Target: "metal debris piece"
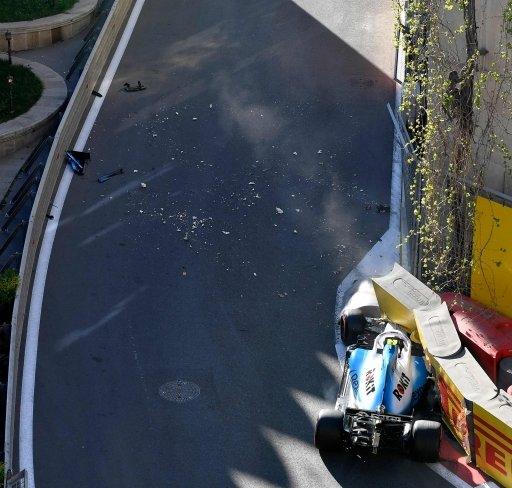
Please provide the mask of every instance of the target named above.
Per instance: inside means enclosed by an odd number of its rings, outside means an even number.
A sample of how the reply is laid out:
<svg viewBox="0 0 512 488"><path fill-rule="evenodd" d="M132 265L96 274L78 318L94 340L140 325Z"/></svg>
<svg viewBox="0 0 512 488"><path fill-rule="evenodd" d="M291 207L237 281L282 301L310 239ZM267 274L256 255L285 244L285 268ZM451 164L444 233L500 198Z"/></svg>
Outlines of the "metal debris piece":
<svg viewBox="0 0 512 488"><path fill-rule="evenodd" d="M378 204L376 208L377 213L389 213L390 211L390 205L380 204Z"/></svg>
<svg viewBox="0 0 512 488"><path fill-rule="evenodd" d="M187 276L187 270L185 266L182 266L181 270L181 274L184 278L185 277Z"/></svg>
<svg viewBox="0 0 512 488"><path fill-rule="evenodd" d="M90 161L90 153L78 151L70 150L65 152L66 161L71 167L74 172L79 175L85 175L85 164Z"/></svg>
<svg viewBox="0 0 512 488"><path fill-rule="evenodd" d="M281 208L277 207L274 209L276 209L276 213L281 214L285 213L284 212Z"/></svg>
<svg viewBox="0 0 512 488"><path fill-rule="evenodd" d="M141 188L146 188L147 186L147 184L143 182L140 183Z"/></svg>
<svg viewBox="0 0 512 488"><path fill-rule="evenodd" d="M124 91L127 92L133 92L145 90L147 88L139 81L138 81L136 86L129 85L131 84L129 83L124 83L123 88Z"/></svg>
<svg viewBox="0 0 512 488"><path fill-rule="evenodd" d="M381 204L369 203L365 205L365 210L368 211L372 210L373 207L377 213L389 213L390 211L390 206L386 204Z"/></svg>
<svg viewBox="0 0 512 488"><path fill-rule="evenodd" d="M98 178L98 182L100 183L104 183L105 182L114 176L123 174L123 168L118 168L120 169L111 172L107 174L103 175Z"/></svg>

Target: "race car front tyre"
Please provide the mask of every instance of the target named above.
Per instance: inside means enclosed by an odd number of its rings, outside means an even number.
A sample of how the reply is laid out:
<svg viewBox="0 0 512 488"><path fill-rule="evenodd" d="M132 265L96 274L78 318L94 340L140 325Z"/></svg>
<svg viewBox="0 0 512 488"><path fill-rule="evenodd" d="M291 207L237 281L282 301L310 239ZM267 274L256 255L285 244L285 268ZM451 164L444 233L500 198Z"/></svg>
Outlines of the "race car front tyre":
<svg viewBox="0 0 512 488"><path fill-rule="evenodd" d="M436 462L439 457L439 453L442 427L440 422L429 420L417 420L413 422L412 431L412 445L411 454L415 460L423 462Z"/></svg>
<svg viewBox="0 0 512 488"><path fill-rule="evenodd" d="M344 437L343 422L343 414L341 411L334 409L324 409L319 412L315 430L314 443L316 448L320 450L331 451L335 451L340 450L343 446Z"/></svg>

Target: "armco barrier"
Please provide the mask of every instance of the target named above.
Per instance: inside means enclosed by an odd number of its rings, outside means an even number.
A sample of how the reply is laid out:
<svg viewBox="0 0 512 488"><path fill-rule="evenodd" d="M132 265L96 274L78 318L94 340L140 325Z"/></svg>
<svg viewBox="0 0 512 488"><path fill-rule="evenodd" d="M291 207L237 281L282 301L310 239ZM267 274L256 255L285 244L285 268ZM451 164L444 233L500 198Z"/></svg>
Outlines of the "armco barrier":
<svg viewBox="0 0 512 488"><path fill-rule="evenodd" d="M64 154L72 145L76 137L76 133L90 102L92 94L129 12L134 4L134 0L116 0L112 7L70 100L55 136L41 180L29 220L20 269L20 281L16 296L12 320L12 335L10 349L5 441L5 459L6 471L19 469L19 466L13 466L13 456L16 415L16 404L18 392L18 381L22 338L30 303L30 295L33 274L37 260L39 249L46 223L46 216L63 169Z"/></svg>

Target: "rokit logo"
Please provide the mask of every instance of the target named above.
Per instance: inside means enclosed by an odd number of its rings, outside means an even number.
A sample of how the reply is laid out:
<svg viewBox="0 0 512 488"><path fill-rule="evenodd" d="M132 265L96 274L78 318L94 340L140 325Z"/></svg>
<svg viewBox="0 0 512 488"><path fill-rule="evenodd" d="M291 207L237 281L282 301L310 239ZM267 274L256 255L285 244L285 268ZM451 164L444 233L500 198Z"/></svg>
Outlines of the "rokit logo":
<svg viewBox="0 0 512 488"><path fill-rule="evenodd" d="M365 378L365 390L367 395L371 395L370 394L375 392L375 368L370 370L369 369L366 373Z"/></svg>
<svg viewBox="0 0 512 488"><path fill-rule="evenodd" d="M410 378L402 372L396 388L393 390L393 394L397 399L400 402L406 390L410 383Z"/></svg>

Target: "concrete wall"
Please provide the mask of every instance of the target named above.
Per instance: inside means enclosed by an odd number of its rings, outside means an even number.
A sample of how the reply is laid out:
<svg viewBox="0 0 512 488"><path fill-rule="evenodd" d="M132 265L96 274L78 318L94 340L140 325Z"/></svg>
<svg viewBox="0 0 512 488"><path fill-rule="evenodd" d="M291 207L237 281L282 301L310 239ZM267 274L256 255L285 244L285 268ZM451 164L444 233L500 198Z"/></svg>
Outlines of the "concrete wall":
<svg viewBox="0 0 512 488"><path fill-rule="evenodd" d="M503 13L507 0L476 0L476 11L478 46L480 50L484 49L489 52L480 56L478 65L479 73L488 72L492 69L504 70L504 62L499 54L502 50L501 44L504 40L502 35ZM477 126L475 135L477 141L485 138L485 130L491 120L499 138L510 148L512 148L512 122L511 118L512 100L508 102L494 98L497 94L497 84L490 80L483 93L481 109L475 111ZM460 10L455 8L450 12L443 9L441 13L443 23L445 27L442 31L441 44L453 69L460 70L464 65L466 57L465 33L450 35L463 25L463 16ZM478 154L479 161L488 161L485 168L484 185L492 190L512 196L512 163L507 163L499 151L495 151L491 154L480 148ZM507 93L512 90L512 83L505 83L501 88L502 93ZM512 71L512 63L507 68Z"/></svg>

